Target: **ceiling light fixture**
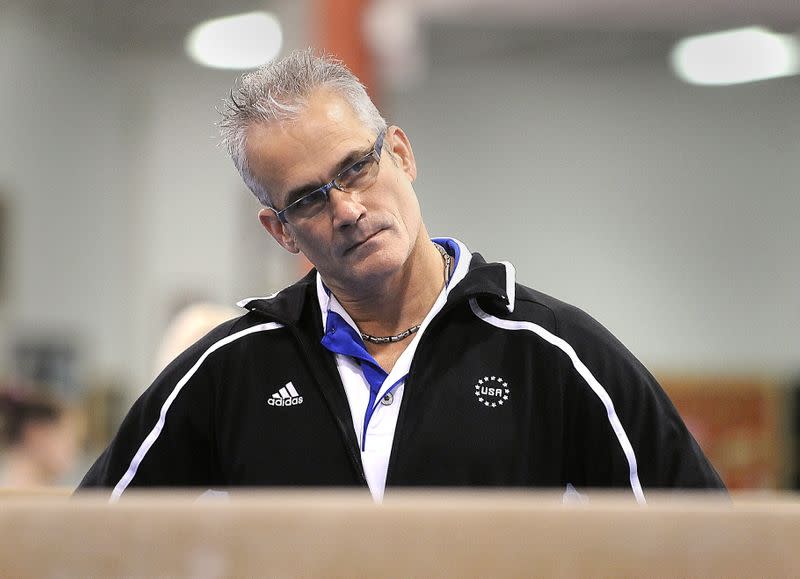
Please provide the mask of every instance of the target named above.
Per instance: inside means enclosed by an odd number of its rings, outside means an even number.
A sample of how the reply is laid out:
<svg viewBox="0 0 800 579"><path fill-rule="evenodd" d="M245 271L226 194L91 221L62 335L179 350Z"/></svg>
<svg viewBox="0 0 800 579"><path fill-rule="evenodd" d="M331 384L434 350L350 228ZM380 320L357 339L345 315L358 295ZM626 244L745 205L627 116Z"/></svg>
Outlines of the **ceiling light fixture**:
<svg viewBox="0 0 800 579"><path fill-rule="evenodd" d="M760 27L744 28L685 38L675 45L670 56L670 61L675 74L685 82L701 85L730 85L793 75L800 72L800 44L797 38L790 35L777 34Z"/></svg>
<svg viewBox="0 0 800 579"><path fill-rule="evenodd" d="M214 68L233 69L246 69L255 68L275 58L280 52L282 45L282 31L280 23L276 17L270 13L259 11L230 16L207 21L195 27L186 38L185 47L191 58L202 65Z"/></svg>

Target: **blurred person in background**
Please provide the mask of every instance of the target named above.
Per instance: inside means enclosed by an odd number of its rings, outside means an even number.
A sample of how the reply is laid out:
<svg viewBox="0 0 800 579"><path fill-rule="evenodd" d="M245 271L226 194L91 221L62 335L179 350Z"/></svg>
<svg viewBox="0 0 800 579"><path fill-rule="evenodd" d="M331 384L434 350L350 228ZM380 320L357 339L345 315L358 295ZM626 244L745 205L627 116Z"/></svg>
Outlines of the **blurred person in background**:
<svg viewBox="0 0 800 579"><path fill-rule="evenodd" d="M363 486L379 501L387 486L556 487L571 493L575 488L623 488L644 502L644 489L669 487L722 488L723 484L654 378L619 341L585 312L517 283L511 263L488 263L455 238L428 236L413 185L418 170L409 139L400 127L387 125L356 77L338 61L307 51L296 52L245 76L228 103L221 126L230 153L245 182L265 207L258 213L262 226L286 251L304 254L315 268L299 282L272 295L239 302L249 312L216 328L173 361L133 406L113 441L85 476L81 487L110 487L113 499L132 486ZM502 191L486 191L485 210L515 212L503 202Z"/></svg>
<svg viewBox="0 0 800 579"><path fill-rule="evenodd" d="M73 471L77 461L81 439L80 422L75 411L64 403L52 397L21 390L9 389L0 391L0 429L2 433L2 459L0 463L0 486L21 489L60 485L66 484L65 477Z"/></svg>
<svg viewBox="0 0 800 579"><path fill-rule="evenodd" d="M215 327L224 322L240 315L242 310L232 306L217 304L205 301L198 301L181 308L172 318L167 327L157 350L155 368L156 374L160 372L181 353Z"/></svg>

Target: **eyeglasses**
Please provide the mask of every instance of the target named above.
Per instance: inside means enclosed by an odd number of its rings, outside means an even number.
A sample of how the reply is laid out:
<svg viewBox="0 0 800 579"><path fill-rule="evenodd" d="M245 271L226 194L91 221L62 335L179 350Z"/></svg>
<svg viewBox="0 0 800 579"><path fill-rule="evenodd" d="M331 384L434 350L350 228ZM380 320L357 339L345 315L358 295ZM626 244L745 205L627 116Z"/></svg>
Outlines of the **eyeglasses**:
<svg viewBox="0 0 800 579"><path fill-rule="evenodd" d="M329 199L330 190L334 188L344 192L363 191L373 185L377 179L382 148L386 130L384 129L379 133L371 151L366 155L353 163L339 173L328 183L304 195L281 210L270 207L282 223L295 223L315 216L324 209Z"/></svg>

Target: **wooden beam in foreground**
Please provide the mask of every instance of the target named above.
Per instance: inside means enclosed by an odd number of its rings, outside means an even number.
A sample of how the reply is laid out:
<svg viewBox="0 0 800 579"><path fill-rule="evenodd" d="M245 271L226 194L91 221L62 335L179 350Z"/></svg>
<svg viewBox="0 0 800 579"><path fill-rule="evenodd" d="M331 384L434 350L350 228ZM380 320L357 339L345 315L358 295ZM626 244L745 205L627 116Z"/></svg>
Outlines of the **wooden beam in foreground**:
<svg viewBox="0 0 800 579"><path fill-rule="evenodd" d="M0 498L0 577L153 576L225 577L230 576L337 576L341 577L418 576L676 577L800 577L800 498L789 495L752 499L678 495L650 496L648 506L636 506L630 497L594 496L587 502L562 504L560 495L513 492L460 493L456 492L390 493L383 505L373 505L366 492L292 491L261 493L238 493L229 499L201 499L185 494L133 494L112 505L105 498L86 496L76 498L11 495Z"/></svg>

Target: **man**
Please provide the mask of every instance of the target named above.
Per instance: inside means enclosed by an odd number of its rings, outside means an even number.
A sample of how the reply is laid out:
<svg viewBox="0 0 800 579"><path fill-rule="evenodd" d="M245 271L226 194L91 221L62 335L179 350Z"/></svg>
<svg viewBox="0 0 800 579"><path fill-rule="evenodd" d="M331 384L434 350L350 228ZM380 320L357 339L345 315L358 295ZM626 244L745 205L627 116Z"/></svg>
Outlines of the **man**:
<svg viewBox="0 0 800 579"><path fill-rule="evenodd" d="M622 487L643 502L646 488L723 486L655 379L614 337L582 311L516 283L511 264L486 262L454 238L429 239L413 187L417 169L410 141L400 127L387 125L356 78L339 62L302 51L245 76L223 115L222 130L237 169L265 207L258 215L263 226L288 252L302 252L316 268L299 282L271 296L240 302L249 312L216 328L175 360L135 404L114 440L85 477L82 486L110 486L116 498L132 485L212 487L294 485L367 486L377 501L388 486Z"/></svg>

